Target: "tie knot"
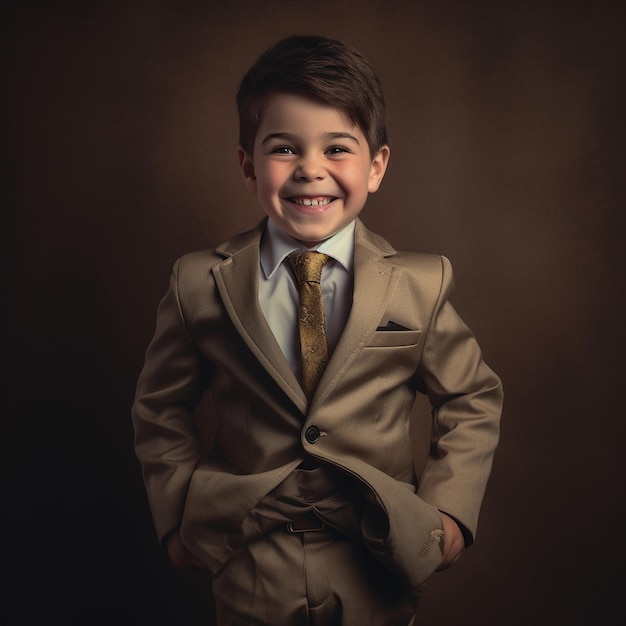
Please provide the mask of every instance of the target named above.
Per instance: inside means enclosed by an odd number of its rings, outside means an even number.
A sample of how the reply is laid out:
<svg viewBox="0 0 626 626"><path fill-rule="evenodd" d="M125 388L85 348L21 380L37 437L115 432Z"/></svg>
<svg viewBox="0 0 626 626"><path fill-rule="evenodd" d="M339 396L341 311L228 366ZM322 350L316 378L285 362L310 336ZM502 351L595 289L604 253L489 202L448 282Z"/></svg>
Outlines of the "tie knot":
<svg viewBox="0 0 626 626"><path fill-rule="evenodd" d="M289 260L294 270L299 286L307 282L313 282L320 283L322 268L330 258L329 256L318 252L305 251L303 252L295 252L289 255Z"/></svg>

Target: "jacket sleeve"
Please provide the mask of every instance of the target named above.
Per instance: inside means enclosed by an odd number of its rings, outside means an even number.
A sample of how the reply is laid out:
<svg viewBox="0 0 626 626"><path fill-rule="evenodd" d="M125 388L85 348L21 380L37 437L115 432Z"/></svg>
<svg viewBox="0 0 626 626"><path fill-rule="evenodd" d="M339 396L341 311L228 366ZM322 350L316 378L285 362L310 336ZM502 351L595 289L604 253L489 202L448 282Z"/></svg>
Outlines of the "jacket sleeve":
<svg viewBox="0 0 626 626"><path fill-rule="evenodd" d="M208 365L197 349L186 327L179 298L179 260L175 264L168 291L159 304L155 332L146 352L144 365L139 377L132 411L135 451L140 462L149 503L157 532L160 540L181 522L189 482L200 458L199 441L193 419L193 411L199 403L211 377Z"/></svg>
<svg viewBox="0 0 626 626"><path fill-rule="evenodd" d="M447 258L442 257L441 287L428 330L416 381L418 389L428 395L432 408L432 428L430 451L419 482L418 495L426 501L455 518L461 525L467 545L472 543L476 530L479 510L484 494L498 440L503 397L501 380L483 361L480 349L472 333L456 313L449 300L454 284L451 265Z"/></svg>

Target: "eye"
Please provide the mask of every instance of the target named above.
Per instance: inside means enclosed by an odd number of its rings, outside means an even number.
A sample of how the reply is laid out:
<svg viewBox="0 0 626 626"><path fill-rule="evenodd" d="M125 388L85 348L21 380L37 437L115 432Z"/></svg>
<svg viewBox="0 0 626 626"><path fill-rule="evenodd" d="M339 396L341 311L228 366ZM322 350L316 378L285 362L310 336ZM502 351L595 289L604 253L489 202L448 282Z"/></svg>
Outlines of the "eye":
<svg viewBox="0 0 626 626"><path fill-rule="evenodd" d="M291 147L287 146L277 146L273 148L272 147L271 153L276 154L295 154L295 152Z"/></svg>
<svg viewBox="0 0 626 626"><path fill-rule="evenodd" d="M336 155L344 153L348 153L351 151L347 148L342 146L335 145L330 147L326 150L326 153L330 155Z"/></svg>

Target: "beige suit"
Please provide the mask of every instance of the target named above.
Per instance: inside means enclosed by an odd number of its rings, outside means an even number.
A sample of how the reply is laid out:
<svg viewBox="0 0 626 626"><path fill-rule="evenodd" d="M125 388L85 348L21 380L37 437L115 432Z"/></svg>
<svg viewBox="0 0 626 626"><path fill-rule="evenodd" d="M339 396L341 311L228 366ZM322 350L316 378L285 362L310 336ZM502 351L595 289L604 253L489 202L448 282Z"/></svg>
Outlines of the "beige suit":
<svg viewBox="0 0 626 626"><path fill-rule="evenodd" d="M184 543L214 572L220 570L234 552L245 519L260 501L300 464L307 453L352 478L356 487L365 493L385 521L383 535L365 518L362 529L372 554L411 589L424 581L442 562L436 531L441 528L440 509L457 519L473 536L498 437L502 397L500 380L483 362L478 344L448 302L453 283L449 260L436 255L400 253L357 221L355 240L354 295L350 317L310 405L278 345L258 304L259 243L264 224L212 250L184 255L175 265L170 288L159 306L156 333L148 349L133 409L136 444L158 536L179 525ZM433 406L433 437L431 454L418 481L414 469L415 451L408 433L408 423L416 391L426 392ZM212 391L218 423L212 453L203 456L192 418L194 408L208 386Z"/></svg>

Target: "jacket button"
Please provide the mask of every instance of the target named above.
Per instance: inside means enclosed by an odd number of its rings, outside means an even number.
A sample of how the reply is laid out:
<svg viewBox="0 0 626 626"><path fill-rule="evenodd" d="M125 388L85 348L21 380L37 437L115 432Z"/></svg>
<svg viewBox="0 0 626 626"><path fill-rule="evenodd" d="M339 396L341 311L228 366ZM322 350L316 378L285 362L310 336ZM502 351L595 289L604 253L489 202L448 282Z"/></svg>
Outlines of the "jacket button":
<svg viewBox="0 0 626 626"><path fill-rule="evenodd" d="M310 426L305 433L305 437L308 443L314 444L319 440L320 436L320 431L318 427L314 426Z"/></svg>

